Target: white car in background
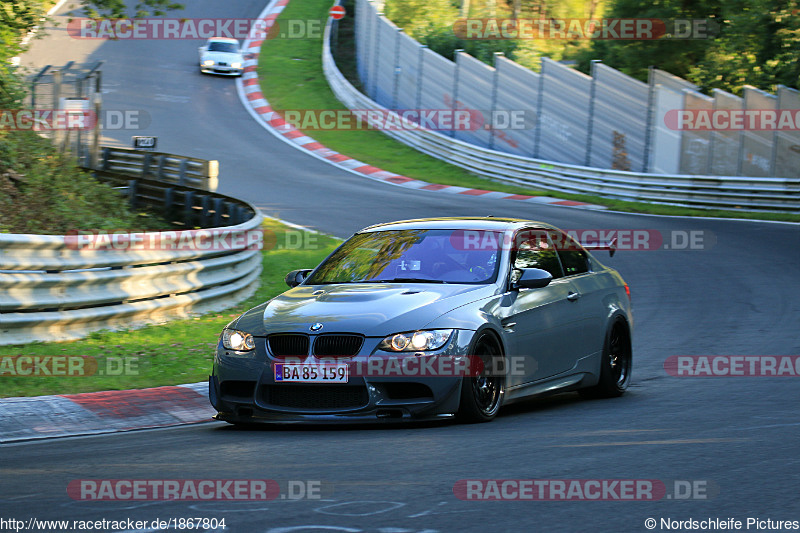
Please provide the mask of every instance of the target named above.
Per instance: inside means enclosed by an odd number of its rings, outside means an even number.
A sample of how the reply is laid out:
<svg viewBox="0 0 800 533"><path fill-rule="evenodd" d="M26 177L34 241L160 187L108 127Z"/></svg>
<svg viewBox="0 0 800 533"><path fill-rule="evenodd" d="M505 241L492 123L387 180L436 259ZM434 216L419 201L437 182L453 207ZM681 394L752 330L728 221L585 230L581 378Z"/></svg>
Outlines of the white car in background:
<svg viewBox="0 0 800 533"><path fill-rule="evenodd" d="M211 73L235 76L240 76L243 71L244 58L239 46L239 42L235 39L220 37L213 37L208 39L207 43L203 46L199 47L200 69L202 73Z"/></svg>

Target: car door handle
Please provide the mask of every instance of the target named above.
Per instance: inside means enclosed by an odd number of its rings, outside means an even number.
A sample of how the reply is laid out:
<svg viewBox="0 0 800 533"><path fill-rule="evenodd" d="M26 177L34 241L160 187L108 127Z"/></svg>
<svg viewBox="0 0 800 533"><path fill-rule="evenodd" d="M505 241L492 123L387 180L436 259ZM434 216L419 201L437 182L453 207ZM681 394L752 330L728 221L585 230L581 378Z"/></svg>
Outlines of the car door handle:
<svg viewBox="0 0 800 533"><path fill-rule="evenodd" d="M580 294L576 292L570 291L568 294L567 299L571 301L577 301L580 297L581 296Z"/></svg>

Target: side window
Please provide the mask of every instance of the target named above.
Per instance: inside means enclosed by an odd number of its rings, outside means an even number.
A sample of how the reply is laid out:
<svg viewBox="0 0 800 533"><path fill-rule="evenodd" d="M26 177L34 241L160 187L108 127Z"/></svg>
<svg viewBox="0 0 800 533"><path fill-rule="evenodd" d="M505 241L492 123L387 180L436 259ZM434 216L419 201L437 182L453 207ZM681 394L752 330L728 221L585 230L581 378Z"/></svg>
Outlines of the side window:
<svg viewBox="0 0 800 533"><path fill-rule="evenodd" d="M589 271L588 257L585 251L573 238L562 232L551 230L549 233L557 251L566 276L574 275L584 273Z"/></svg>
<svg viewBox="0 0 800 533"><path fill-rule="evenodd" d="M555 278L563 277L563 273L554 247L548 238L546 231L535 229L526 229L517 233L515 240L515 250L512 278L515 282L519 275L519 269L526 268L536 268L546 270Z"/></svg>

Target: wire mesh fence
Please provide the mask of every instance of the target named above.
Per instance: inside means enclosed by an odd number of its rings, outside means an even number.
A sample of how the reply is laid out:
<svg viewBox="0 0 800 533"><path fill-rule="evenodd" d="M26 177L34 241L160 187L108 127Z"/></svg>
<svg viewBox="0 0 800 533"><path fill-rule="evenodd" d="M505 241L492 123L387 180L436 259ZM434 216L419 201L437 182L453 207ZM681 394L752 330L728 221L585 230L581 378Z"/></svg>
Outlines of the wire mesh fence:
<svg viewBox="0 0 800 533"><path fill-rule="evenodd" d="M59 149L72 152L83 166L92 166L93 153L96 158L101 124L100 107L102 88L102 61L86 65L77 64L70 62L62 66L48 65L30 76L28 80L29 89L25 108L38 112L36 116L38 133L53 140ZM75 120L71 121L70 114Z"/></svg>

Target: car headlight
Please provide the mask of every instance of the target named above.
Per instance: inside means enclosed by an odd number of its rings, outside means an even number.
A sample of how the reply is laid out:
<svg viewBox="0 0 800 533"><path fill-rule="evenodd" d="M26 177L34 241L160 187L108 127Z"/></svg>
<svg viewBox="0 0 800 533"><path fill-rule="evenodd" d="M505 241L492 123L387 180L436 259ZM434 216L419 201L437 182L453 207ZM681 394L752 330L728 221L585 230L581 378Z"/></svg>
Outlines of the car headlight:
<svg viewBox="0 0 800 533"><path fill-rule="evenodd" d="M232 68L238 69L242 67L242 63L238 62L234 62L231 64Z"/></svg>
<svg viewBox="0 0 800 533"><path fill-rule="evenodd" d="M204 66L212 66L214 65L214 61L209 59L210 60L204 60L203 63Z"/></svg>
<svg viewBox="0 0 800 533"><path fill-rule="evenodd" d="M380 350L395 352L416 351L427 351L436 350L444 346L450 338L454 330L452 329L441 329L439 330L429 330L401 333L390 335L383 339L379 345Z"/></svg>
<svg viewBox="0 0 800 533"><path fill-rule="evenodd" d="M223 329L222 340L223 346L227 349L238 351L249 351L255 349L255 342L253 336L247 333L238 330L230 329Z"/></svg>

